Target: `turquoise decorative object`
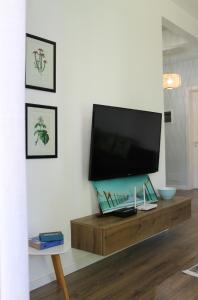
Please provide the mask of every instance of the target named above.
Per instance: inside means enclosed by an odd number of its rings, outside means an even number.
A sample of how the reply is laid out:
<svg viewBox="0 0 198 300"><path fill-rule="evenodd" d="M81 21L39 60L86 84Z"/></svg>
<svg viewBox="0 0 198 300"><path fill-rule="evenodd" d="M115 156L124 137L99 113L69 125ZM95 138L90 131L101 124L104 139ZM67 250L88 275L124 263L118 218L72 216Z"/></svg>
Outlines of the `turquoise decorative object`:
<svg viewBox="0 0 198 300"><path fill-rule="evenodd" d="M176 188L174 187L162 187L164 188L159 188L158 191L161 198L165 200L170 200L175 196L176 192Z"/></svg>
<svg viewBox="0 0 198 300"><path fill-rule="evenodd" d="M148 175L142 175L140 176L132 176L124 178L113 179L97 181L92 182L94 187L96 191L97 199L102 213L106 213L123 208L134 207L134 189L136 186L136 206L143 204L143 184L145 187L146 200L150 203L156 202L158 199L149 177Z"/></svg>

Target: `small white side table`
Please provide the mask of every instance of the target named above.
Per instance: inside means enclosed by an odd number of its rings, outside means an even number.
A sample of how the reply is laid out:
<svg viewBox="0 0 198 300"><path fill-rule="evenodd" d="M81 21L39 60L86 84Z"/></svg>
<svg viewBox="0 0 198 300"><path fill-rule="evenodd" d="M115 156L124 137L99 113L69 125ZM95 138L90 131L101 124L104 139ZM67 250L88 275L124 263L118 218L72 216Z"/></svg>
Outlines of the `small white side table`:
<svg viewBox="0 0 198 300"><path fill-rule="evenodd" d="M52 260L56 276L57 282L62 289L63 289L64 299L65 300L69 300L69 296L68 287L64 277L64 275L61 262L60 255L66 252L66 248L65 245L59 245L61 246L57 246L42 250L38 250L34 248L30 247L29 248L29 255L51 255Z"/></svg>

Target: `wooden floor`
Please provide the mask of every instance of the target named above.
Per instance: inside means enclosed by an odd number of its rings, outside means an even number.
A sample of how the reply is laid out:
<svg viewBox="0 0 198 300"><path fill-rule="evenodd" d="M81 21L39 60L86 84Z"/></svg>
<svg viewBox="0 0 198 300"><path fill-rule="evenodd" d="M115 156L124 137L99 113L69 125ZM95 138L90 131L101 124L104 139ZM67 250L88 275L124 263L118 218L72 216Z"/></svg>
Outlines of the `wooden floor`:
<svg viewBox="0 0 198 300"><path fill-rule="evenodd" d="M177 226L175 228L111 256L90 266L69 275L65 277L69 286L70 298L72 300L155 300L198 300L198 279L192 277L184 274L180 271L198 263L198 189L190 192L177 192L181 195L192 195L193 199L192 206L192 218ZM57 286L55 281L43 287L31 292L31 300L63 300L61 291Z"/></svg>

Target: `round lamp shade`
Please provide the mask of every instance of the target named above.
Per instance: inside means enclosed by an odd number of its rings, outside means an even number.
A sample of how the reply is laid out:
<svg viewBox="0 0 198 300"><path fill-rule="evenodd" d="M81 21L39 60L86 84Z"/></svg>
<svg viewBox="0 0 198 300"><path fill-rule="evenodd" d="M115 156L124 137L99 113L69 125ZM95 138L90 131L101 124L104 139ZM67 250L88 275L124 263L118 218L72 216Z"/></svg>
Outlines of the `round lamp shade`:
<svg viewBox="0 0 198 300"><path fill-rule="evenodd" d="M166 89L172 89L177 88L181 86L181 76L179 74L173 73L167 73L163 74L163 88Z"/></svg>

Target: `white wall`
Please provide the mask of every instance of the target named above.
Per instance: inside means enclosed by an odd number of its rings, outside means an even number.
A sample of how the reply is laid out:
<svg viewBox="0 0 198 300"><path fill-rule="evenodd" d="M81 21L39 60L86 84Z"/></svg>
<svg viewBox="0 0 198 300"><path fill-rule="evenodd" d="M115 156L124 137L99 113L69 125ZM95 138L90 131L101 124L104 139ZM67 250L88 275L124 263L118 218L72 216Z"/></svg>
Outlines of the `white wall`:
<svg viewBox="0 0 198 300"><path fill-rule="evenodd" d="M140 0L136 1L124 0L86 0L82 1L76 0L71 1L67 0L52 1L48 0L28 0L27 11L27 32L55 41L57 45L57 90L56 94L31 90L27 90L27 102L58 106L58 148L59 158L53 159L27 160L27 174L29 213L29 237L43 231L62 230L69 245L70 245L70 220L93 213L97 208L95 196L90 183L87 179L88 173L88 167L92 104L96 103L163 112L162 69L161 7L159 0ZM50 261L33 257L30 261L30 271L31 288L36 287L50 280L52 270ZM62 259L66 274L100 258L96 256L80 251L69 249ZM165 164L164 127L162 135L160 162L160 171L152 176L154 187L165 184ZM185 24L191 30L191 18L187 14ZM176 6L171 7L171 15L180 14Z"/></svg>
<svg viewBox="0 0 198 300"><path fill-rule="evenodd" d="M167 184L183 188L187 187L187 164L186 141L186 103L185 105L186 97L186 89L192 87L198 86L198 59L194 59L164 65L164 71L173 71L177 73L181 74L182 82L182 86L179 88L171 91L166 90L164 93L164 100L165 110L173 109L173 124L168 123L165 125L166 145L166 175Z"/></svg>

